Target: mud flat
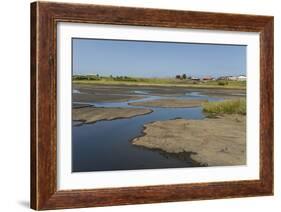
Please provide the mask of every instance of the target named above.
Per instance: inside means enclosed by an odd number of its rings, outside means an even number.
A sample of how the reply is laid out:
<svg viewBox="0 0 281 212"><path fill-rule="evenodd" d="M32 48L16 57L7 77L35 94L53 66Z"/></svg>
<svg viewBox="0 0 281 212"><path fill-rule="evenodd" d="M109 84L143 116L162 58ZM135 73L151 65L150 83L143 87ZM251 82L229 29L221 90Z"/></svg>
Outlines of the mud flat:
<svg viewBox="0 0 281 212"><path fill-rule="evenodd" d="M246 96L246 90L242 90L236 89L238 90L224 89L202 89L201 92L204 96L205 95L212 97L223 98L227 99L240 98L245 98Z"/></svg>
<svg viewBox="0 0 281 212"><path fill-rule="evenodd" d="M165 96L171 97L182 96L188 93L193 92L198 92L204 95L208 95L211 97L230 98L234 98L246 95L246 91L242 89L238 89L208 88L189 88L177 87L157 86L153 86L145 85L147 86L119 85L109 85L87 84L83 84L73 83L73 89L77 91L73 95L73 101L78 102L103 102L114 101L118 102L121 101L132 100L142 98L146 95L158 96L167 97Z"/></svg>
<svg viewBox="0 0 281 212"><path fill-rule="evenodd" d="M143 98L144 97L133 95L114 94L102 93L75 93L72 95L74 103L75 102L122 102L131 100L135 100Z"/></svg>
<svg viewBox="0 0 281 212"><path fill-rule="evenodd" d="M74 108L72 111L73 121L79 121L83 123L94 123L98 121L105 120L112 120L125 118L129 118L141 115L149 114L149 113L153 112L153 111L149 109L135 108L106 108L86 107L82 107L80 108Z"/></svg>
<svg viewBox="0 0 281 212"><path fill-rule="evenodd" d="M73 109L77 109L87 107L91 107L92 105L84 103L79 103L81 104L77 103L72 103L72 107Z"/></svg>
<svg viewBox="0 0 281 212"><path fill-rule="evenodd" d="M246 116L240 115L225 115L214 119L194 120L179 119L164 121L158 121L144 125L143 136L136 138L132 142L133 144L151 149L159 149L169 153L177 153L179 154L191 152L196 154L191 154L192 159L202 164L209 166L246 165Z"/></svg>
<svg viewBox="0 0 281 212"><path fill-rule="evenodd" d="M198 100L180 99L157 99L159 100L154 100L139 102L135 102L129 103L129 105L138 106L150 107L154 107L171 108L169 107L179 108L198 107L202 105L202 103L207 102L207 100Z"/></svg>

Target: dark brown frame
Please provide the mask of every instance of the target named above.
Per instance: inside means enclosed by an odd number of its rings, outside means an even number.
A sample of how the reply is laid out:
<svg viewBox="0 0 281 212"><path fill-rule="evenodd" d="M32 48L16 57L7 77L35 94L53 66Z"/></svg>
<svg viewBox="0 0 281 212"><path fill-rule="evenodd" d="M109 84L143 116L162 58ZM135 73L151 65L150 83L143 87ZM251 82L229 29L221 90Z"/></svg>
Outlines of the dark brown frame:
<svg viewBox="0 0 281 212"><path fill-rule="evenodd" d="M134 204L177 201L241 197L267 195L273 195L273 16L263 16L232 14L152 9L73 4L35 2L31 4L31 208L39 210L48 209L70 208L129 204ZM57 80L56 75L56 26L58 22L93 23L160 27L239 31L260 33L260 180L254 180L223 182L168 185L101 189L79 190L57 190L56 137L56 112L57 108L56 91Z"/></svg>

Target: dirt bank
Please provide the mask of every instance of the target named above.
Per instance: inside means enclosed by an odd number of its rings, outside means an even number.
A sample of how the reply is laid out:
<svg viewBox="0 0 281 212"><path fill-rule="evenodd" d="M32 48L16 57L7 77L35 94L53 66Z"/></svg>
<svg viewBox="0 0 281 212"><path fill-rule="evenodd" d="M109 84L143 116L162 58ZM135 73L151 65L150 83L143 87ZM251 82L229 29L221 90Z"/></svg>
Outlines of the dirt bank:
<svg viewBox="0 0 281 212"><path fill-rule="evenodd" d="M182 119L163 121L159 121L145 125L143 132L143 136L136 138L132 141L133 144L152 149L160 149L169 153L174 153L193 152L197 154L191 154L192 159L202 164L210 166L246 165L246 117L241 115L225 115L215 119L191 120Z"/></svg>
<svg viewBox="0 0 281 212"><path fill-rule="evenodd" d="M159 99L157 100L145 101L141 102L137 102L129 103L129 105L138 106L153 107L157 107L170 108L168 107L180 108L197 107L203 105L201 104L208 101L206 100L199 100L181 99Z"/></svg>
<svg viewBox="0 0 281 212"><path fill-rule="evenodd" d="M111 120L125 118L130 118L136 116L147 114L151 113L153 111L149 109L127 108L104 108L86 107L82 107L80 108L73 108L72 111L73 121L80 121L84 123L92 123L103 120Z"/></svg>

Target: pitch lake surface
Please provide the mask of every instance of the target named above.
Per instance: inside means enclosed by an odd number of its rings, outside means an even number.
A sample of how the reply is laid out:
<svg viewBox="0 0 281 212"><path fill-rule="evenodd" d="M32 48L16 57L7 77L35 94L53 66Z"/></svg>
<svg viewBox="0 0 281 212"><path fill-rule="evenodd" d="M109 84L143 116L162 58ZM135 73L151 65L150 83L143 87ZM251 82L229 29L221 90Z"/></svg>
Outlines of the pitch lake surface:
<svg viewBox="0 0 281 212"><path fill-rule="evenodd" d="M216 98L201 94L200 92L189 92L177 97L158 96L150 95L148 91L144 90L133 90L132 94L142 95L142 99L119 102L108 102L104 103L98 102L87 102L87 104L91 104L97 107L115 107L148 108L154 111L145 115L137 116L130 118L111 120L113 121L100 121L90 124L80 124L77 122L73 122L72 133L72 171L75 172L101 171L146 169L165 168L175 168L201 166L190 158L190 153L185 153L184 160L179 158L177 154L172 154L157 150L152 150L133 145L131 142L134 138L141 136L144 125L151 122L180 118L193 119L202 119L205 117L202 111L202 107L184 108L166 108L154 107L132 106L127 103L166 98L205 99L209 101L219 101L223 98ZM78 89L73 92L79 93ZM78 104L79 102L74 102Z"/></svg>

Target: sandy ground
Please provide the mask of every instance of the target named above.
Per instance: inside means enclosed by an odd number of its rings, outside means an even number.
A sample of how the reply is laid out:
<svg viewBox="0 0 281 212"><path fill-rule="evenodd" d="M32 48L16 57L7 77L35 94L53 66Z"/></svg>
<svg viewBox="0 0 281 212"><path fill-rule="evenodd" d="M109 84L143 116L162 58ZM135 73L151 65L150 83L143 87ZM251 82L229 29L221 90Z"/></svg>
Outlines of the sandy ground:
<svg viewBox="0 0 281 212"><path fill-rule="evenodd" d="M186 153L191 152L196 154L191 154L192 159L202 164L210 166L246 165L246 117L241 115L225 115L215 119L191 120L180 119L164 121L159 121L145 125L143 132L143 136L136 138L132 141L133 144L152 149L160 149L169 153Z"/></svg>
<svg viewBox="0 0 281 212"><path fill-rule="evenodd" d="M111 120L123 118L130 118L136 116L147 114L151 113L153 111L149 109L129 108L105 108L85 107L79 107L81 108L76 108L72 110L73 121L80 121L84 123L94 123L98 121L105 120Z"/></svg>
<svg viewBox="0 0 281 212"><path fill-rule="evenodd" d="M181 108L198 107L202 105L202 103L207 102L207 100L199 100L181 99L159 99L157 100L152 100L148 101L138 102L129 103L129 105L138 106L153 107L155 107L170 108L168 107Z"/></svg>

